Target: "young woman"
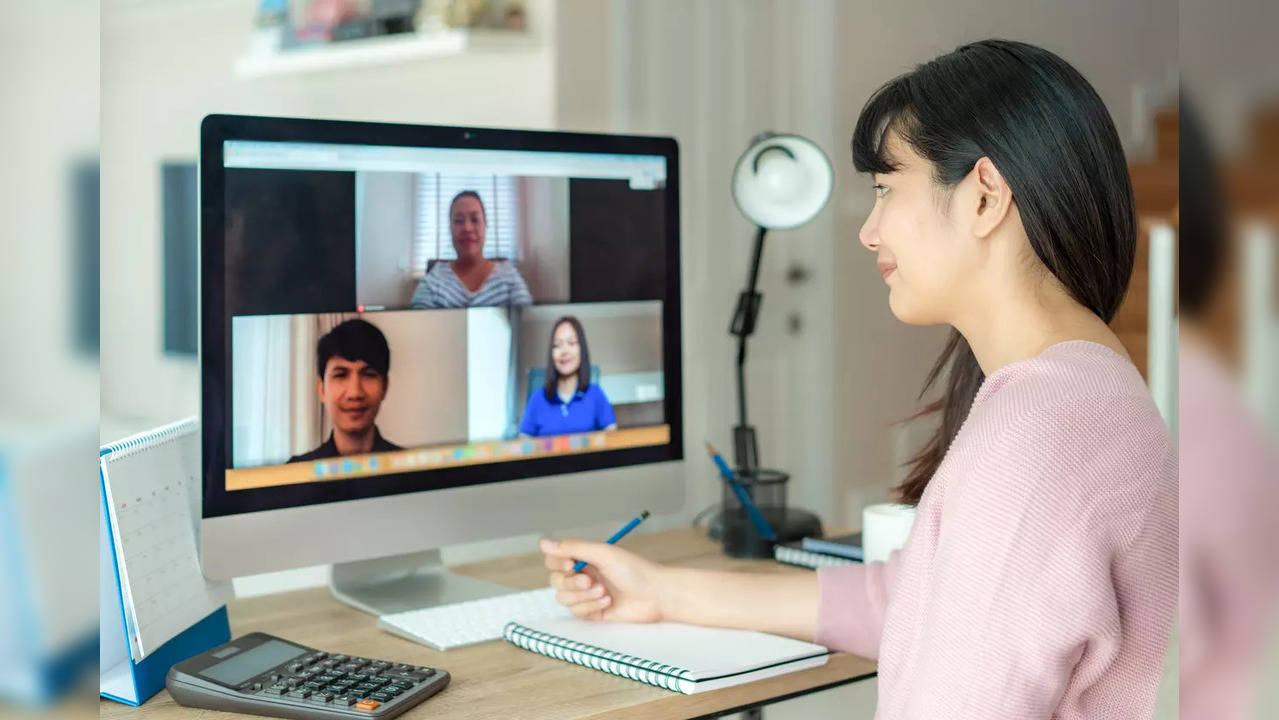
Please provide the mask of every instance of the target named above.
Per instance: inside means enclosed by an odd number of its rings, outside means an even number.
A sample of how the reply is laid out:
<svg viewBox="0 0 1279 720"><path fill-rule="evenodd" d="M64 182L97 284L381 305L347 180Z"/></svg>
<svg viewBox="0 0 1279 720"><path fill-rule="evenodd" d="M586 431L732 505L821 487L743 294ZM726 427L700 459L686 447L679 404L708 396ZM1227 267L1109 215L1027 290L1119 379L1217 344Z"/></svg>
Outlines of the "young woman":
<svg viewBox="0 0 1279 720"><path fill-rule="evenodd" d="M457 260L436 263L420 281L410 301L411 308L458 308L482 306L526 306L532 304L532 298L525 282L515 267L508 261L496 261L483 255L486 231L486 212L479 194L472 190L464 190L452 198L449 211L451 236Z"/></svg>
<svg viewBox="0 0 1279 720"><path fill-rule="evenodd" d="M613 406L600 386L591 382L591 361L585 334L579 319L573 316L563 316L554 322L550 341L544 386L531 393L520 424L520 435L532 437L617 429Z"/></svg>
<svg viewBox="0 0 1279 720"><path fill-rule="evenodd" d="M941 399L924 409L940 416L936 433L914 459L899 494L919 508L907 545L888 561L775 577L660 566L613 546L581 541L543 542L558 600L582 618L628 621L669 620L774 632L879 659L878 718L1148 718L1168 643L1177 590L1177 465L1169 434L1123 346L1107 326L1123 298L1133 266L1136 230L1131 188L1117 132L1098 95L1076 70L1052 53L1020 42L986 41L963 46L885 84L867 101L852 138L854 166L871 175L876 202L859 235L888 284L890 310L905 323L952 325L953 333L924 386L944 382ZM571 559L588 560L586 573L572 574Z"/></svg>

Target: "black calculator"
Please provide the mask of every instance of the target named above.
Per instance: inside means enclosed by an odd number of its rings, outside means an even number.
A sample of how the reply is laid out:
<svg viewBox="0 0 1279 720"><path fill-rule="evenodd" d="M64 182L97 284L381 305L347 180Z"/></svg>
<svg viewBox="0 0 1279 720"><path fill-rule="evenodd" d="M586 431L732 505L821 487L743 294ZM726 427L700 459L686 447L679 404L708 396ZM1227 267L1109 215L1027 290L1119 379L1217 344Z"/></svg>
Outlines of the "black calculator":
<svg viewBox="0 0 1279 720"><path fill-rule="evenodd" d="M393 718L445 688L451 679L447 672L434 668L320 651L255 631L172 666L167 675L165 685L176 702L185 706L285 718Z"/></svg>

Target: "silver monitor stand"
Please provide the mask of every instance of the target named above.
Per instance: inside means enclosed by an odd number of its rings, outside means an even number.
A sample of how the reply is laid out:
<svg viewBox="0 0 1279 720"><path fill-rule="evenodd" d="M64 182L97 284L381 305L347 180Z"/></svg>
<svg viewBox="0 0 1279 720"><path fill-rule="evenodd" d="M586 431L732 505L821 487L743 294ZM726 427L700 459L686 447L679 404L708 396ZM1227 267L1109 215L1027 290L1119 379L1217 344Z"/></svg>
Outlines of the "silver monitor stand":
<svg viewBox="0 0 1279 720"><path fill-rule="evenodd" d="M376 616L439 605L499 596L514 593L516 589L452 573L443 563L439 549L359 561L333 564L330 571L330 590L337 599L360 610Z"/></svg>

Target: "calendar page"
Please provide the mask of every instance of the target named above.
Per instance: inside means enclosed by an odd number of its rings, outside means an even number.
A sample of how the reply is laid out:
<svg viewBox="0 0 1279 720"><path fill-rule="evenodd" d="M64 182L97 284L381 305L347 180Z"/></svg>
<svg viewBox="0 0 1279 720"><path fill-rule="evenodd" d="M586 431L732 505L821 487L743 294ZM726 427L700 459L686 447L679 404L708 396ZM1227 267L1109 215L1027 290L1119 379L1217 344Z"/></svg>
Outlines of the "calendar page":
<svg viewBox="0 0 1279 720"><path fill-rule="evenodd" d="M193 419L111 445L112 451L103 457L103 470L131 654L136 662L226 603L233 595L230 582L208 582L200 570L197 538L201 503L200 436L198 423Z"/></svg>

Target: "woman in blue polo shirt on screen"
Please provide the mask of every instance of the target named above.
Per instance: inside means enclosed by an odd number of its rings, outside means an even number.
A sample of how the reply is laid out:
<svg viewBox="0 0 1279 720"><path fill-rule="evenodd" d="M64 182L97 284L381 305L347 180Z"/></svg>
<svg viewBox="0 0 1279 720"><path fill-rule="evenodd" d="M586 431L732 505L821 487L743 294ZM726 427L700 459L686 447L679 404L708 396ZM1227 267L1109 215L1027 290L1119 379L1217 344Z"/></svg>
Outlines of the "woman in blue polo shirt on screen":
<svg viewBox="0 0 1279 720"><path fill-rule="evenodd" d="M544 436L617 429L616 420L612 406L599 384L591 384L591 368L586 338L579 320L572 316L565 316L558 319L553 326L544 388L531 394L520 425L520 434L524 436Z"/></svg>

